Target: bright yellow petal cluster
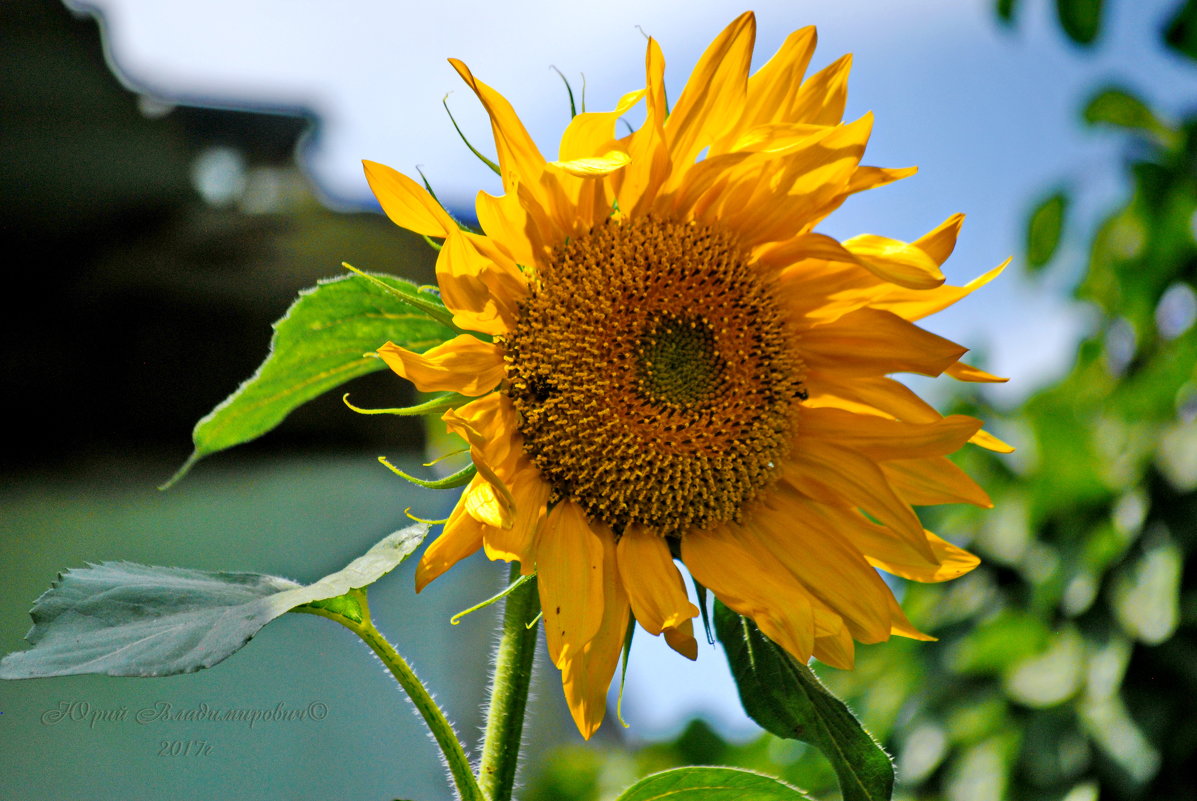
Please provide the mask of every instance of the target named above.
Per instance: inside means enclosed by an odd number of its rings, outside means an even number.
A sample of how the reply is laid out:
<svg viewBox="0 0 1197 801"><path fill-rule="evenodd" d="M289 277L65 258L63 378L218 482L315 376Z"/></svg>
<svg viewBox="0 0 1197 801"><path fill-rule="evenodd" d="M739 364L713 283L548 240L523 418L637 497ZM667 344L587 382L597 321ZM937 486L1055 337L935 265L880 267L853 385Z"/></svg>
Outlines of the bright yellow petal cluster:
<svg viewBox="0 0 1197 801"><path fill-rule="evenodd" d="M977 558L925 530L911 506L960 502L990 506L986 493L945 457L969 442L1001 452L1011 450L968 417L941 415L889 375L906 372L969 381L1001 381L960 361L966 350L913 324L990 281L1000 267L961 287L946 285L940 268L953 249L963 217L955 215L914 243L865 234L841 243L812 229L849 196L915 172L860 165L873 120L842 121L849 57L805 77L816 39L813 28L793 32L769 63L749 74L756 22L750 12L736 19L707 49L672 110L666 107L661 50L648 41L645 88L625 95L611 112L577 114L563 134L557 160L545 159L506 100L455 60L452 64L480 99L492 122L504 194L479 193L475 207L484 236L461 230L423 187L386 166L366 162L366 175L387 216L403 228L445 240L436 268L443 301L465 333L421 355L389 343L378 351L387 364L422 391L453 391L474 399L446 413L444 422L467 441L478 472L418 567L418 589L478 549L538 574L549 656L562 673L567 699L581 734L589 738L603 720L606 694L624 641L629 615L690 659L697 655L692 622L699 611L688 599L675 557L705 586L798 658L851 668L855 642L879 642L894 634L929 640L908 622L876 568L923 583L954 578L976 566ZM704 232L733 249L782 321L773 341L783 343L793 403L777 401L785 425L768 433L767 481L751 477L730 511L679 530L619 509L607 517L548 461L552 452L528 439L528 407L515 405L516 341L530 341L530 301L546 276L570 274L566 246L605 226L617 237L642 222L667 240L673 230ZM678 339L669 326L640 332L653 356L707 360L710 370L736 369L736 355L720 351L735 333L712 329L706 339ZM645 123L626 136L616 137L616 120L640 102L645 104ZM678 307L659 319L698 327L702 311ZM551 374L546 389L521 376L525 405L554 390ZM650 277L674 266L647 262L626 267ZM711 442L741 440L710 419ZM569 428L558 433L583 456L600 442L568 442ZM696 448L678 423L667 432L686 448ZM653 482L649 463L644 493L670 491ZM747 376L766 392L777 376ZM616 422L654 401L650 391ZM719 453L703 452L718 469L724 469ZM633 349L647 369L664 369ZM679 382L698 375L682 364ZM558 419L546 411L540 427Z"/></svg>

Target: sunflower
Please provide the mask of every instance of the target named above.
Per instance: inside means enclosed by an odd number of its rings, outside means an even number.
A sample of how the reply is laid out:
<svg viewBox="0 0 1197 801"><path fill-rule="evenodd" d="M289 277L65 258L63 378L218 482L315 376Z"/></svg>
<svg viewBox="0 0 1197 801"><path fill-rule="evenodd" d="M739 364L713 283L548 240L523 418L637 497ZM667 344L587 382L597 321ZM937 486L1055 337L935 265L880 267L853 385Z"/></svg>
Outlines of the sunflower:
<svg viewBox="0 0 1197 801"><path fill-rule="evenodd" d="M546 160L507 101L456 60L450 62L481 101L492 124L504 194L479 193L475 207L483 235L462 229L422 186L388 167L366 161L367 180L389 218L404 229L444 240L436 268L442 298L461 334L421 355L388 342L378 355L420 391L460 393L463 402L443 415L449 429L467 440L477 472L417 568L417 590L481 548L491 560L518 560L523 574L537 573L549 657L561 672L568 705L584 738L598 728L630 618L692 660L697 654L691 603L676 563L797 658L851 669L855 642L874 643L895 635L930 640L909 622L877 569L923 583L955 578L978 564L974 556L925 530L911 506L960 502L991 506L986 493L945 457L969 442L1000 452L1011 450L967 416L942 416L889 374L947 375L963 381L1001 381L959 360L967 349L914 325L994 278L1000 267L961 287L946 285L940 267L953 249L963 216L957 214L912 243L867 234L841 242L812 230L850 195L904 178L915 170L860 166L873 119L842 122L849 56L804 79L816 40L812 27L793 32L770 62L749 75L756 19L746 12L708 47L672 110L666 103L660 45L648 40L645 88L623 96L613 111L576 114L562 136L558 160ZM643 102L644 124L617 138L616 121Z"/></svg>

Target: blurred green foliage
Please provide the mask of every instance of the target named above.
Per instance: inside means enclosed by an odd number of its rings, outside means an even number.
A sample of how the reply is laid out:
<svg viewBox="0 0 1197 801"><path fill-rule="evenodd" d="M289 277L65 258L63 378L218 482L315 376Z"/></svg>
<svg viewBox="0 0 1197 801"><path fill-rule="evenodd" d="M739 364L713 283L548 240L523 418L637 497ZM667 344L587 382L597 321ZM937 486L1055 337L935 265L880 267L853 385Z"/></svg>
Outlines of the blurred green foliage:
<svg viewBox="0 0 1197 801"><path fill-rule="evenodd" d="M1183 8L1179 9L1166 28L1165 40L1169 47L1191 58L1197 59L1197 0L1185 0Z"/></svg>
<svg viewBox="0 0 1197 801"><path fill-rule="evenodd" d="M1062 191L1054 191L1036 206L1030 217L1027 233L1026 252L1026 266L1033 270L1045 266L1053 257L1059 244L1068 207L1068 195Z"/></svg>
<svg viewBox="0 0 1197 801"><path fill-rule="evenodd" d="M1100 31L1102 20L1103 0L1056 0L1057 17L1062 28L1071 39L1081 44L1089 45L1095 41Z"/></svg>
<svg viewBox="0 0 1197 801"><path fill-rule="evenodd" d="M902 600L912 619L941 640L933 646L902 640L860 648L856 671L820 670L823 681L846 700L895 757L898 776L895 798L951 801L1145 799L1193 799L1197 725L1187 702L1197 695L1197 582L1190 567L1197 542L1197 254L1197 114L1172 122L1124 87L1105 87L1081 107L1082 122L1122 137L1126 199L1086 232L1086 222L1068 219L1075 189L1049 189L1028 217L1026 265L1039 272L1088 249L1088 265L1073 294L1093 310L1094 324L1067 376L1006 413L975 397L956 400L957 411L980 415L1021 448L1013 457L997 457L975 448L957 460L990 491L995 510L925 509L931 528L959 538L967 531L984 563L969 576L946 585L908 585ZM607 798L620 783L677 764L732 764L780 776L822 800L839 798L831 765L814 748L766 734L745 744L729 743L702 721L694 721L674 739L627 752L566 747L550 758L525 795L530 800ZM1065 34L1078 45L1090 46L1100 38L1101 0L1058 0L1058 19ZM1197 60L1197 2L1186 0L1159 30L1163 45ZM1017 0L997 0L998 19L1013 23Z"/></svg>

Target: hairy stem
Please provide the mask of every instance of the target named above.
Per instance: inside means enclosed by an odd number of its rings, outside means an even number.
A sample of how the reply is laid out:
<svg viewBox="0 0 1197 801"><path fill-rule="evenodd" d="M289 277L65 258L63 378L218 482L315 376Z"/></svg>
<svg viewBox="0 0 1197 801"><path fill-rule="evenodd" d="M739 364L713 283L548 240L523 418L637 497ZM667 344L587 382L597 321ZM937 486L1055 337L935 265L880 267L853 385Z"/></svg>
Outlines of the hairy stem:
<svg viewBox="0 0 1197 801"><path fill-rule="evenodd" d="M406 661L375 627L369 614L365 591L360 589L349 592L360 605L360 620L317 609L303 608L295 610L317 614L340 623L358 635L380 659L409 697L424 720L441 750L454 781L460 801L487 801L473 774L472 768L459 739L440 707Z"/></svg>
<svg viewBox="0 0 1197 801"><path fill-rule="evenodd" d="M514 786L539 625L528 626L537 618L539 603L536 580L524 581L506 596L502 632L492 676L490 705L488 709L484 743L479 769L478 780L487 801L510 801ZM520 579L518 565L511 566L511 582Z"/></svg>

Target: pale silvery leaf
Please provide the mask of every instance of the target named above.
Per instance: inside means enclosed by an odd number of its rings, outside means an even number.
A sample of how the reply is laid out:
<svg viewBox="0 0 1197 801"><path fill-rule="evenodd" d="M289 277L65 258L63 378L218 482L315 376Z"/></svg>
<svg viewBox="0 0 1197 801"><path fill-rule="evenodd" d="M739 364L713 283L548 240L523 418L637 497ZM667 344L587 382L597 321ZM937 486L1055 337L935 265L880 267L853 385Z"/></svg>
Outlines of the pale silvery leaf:
<svg viewBox="0 0 1197 801"><path fill-rule="evenodd" d="M81 674L104 674L118 676L160 676L192 672L218 663L239 649L266 624L297 606L336 597L372 583L391 571L416 549L429 530L427 524L417 524L390 535L341 570L306 586L284 578L254 573L235 573L112 562L67 571L35 603L30 613L35 625L26 636L33 648L7 655L0 663L0 679L15 679Z"/></svg>

